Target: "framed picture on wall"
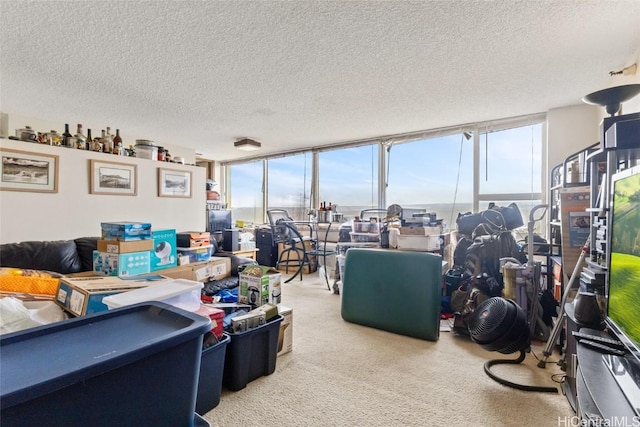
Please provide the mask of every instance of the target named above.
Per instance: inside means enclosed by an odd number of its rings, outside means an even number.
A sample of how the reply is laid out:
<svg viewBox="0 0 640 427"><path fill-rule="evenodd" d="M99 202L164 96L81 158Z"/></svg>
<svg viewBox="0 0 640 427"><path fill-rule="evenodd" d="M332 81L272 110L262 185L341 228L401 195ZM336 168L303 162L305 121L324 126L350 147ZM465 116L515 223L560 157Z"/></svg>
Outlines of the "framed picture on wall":
<svg viewBox="0 0 640 427"><path fill-rule="evenodd" d="M137 195L137 165L124 163L97 160L93 159L90 162L90 193L100 195L128 195L133 196Z"/></svg>
<svg viewBox="0 0 640 427"><path fill-rule="evenodd" d="M192 172L172 169L158 168L158 197L172 197L191 198L192 192Z"/></svg>
<svg viewBox="0 0 640 427"><path fill-rule="evenodd" d="M0 190L34 192L57 193L58 189L58 166L59 156L4 148L0 148L1 165L0 178Z"/></svg>

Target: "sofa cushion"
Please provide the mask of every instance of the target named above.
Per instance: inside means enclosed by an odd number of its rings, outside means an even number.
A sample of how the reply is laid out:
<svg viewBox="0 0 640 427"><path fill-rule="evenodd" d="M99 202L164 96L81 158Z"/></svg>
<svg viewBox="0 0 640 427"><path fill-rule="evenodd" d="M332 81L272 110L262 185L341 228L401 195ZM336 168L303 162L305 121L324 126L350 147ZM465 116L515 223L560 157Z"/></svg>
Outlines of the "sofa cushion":
<svg viewBox="0 0 640 427"><path fill-rule="evenodd" d="M25 242L4 244L0 245L0 266L51 271L66 274L82 271L82 263L78 254L76 244L74 240L61 240L59 241L29 241Z"/></svg>

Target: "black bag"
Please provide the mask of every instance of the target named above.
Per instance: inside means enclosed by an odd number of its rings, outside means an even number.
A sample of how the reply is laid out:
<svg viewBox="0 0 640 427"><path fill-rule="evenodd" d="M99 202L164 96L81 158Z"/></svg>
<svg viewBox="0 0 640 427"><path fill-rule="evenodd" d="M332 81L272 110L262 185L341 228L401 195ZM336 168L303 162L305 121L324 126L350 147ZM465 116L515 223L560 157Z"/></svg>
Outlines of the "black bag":
<svg viewBox="0 0 640 427"><path fill-rule="evenodd" d="M467 212L463 214L459 212L456 222L459 233L471 236L476 228L481 224L488 224L494 232L505 230L512 230L524 225L523 219L520 211L516 203L512 203L505 207L496 206L492 201L486 210L476 213Z"/></svg>
<svg viewBox="0 0 640 427"><path fill-rule="evenodd" d="M501 213L507 230L512 230L519 227L523 226L524 222L519 208L516 203L512 203L505 207L496 206L493 202L489 204L489 209L496 210Z"/></svg>
<svg viewBox="0 0 640 427"><path fill-rule="evenodd" d="M453 292L451 298L451 309L453 310L454 314L453 330L460 334L469 335L468 326L468 317L475 311L476 307L484 301L489 298L477 288L468 283Z"/></svg>
<svg viewBox="0 0 640 427"><path fill-rule="evenodd" d="M456 222L459 233L471 236L473 232L480 224L487 223L494 227L496 229L500 229L505 227L505 222L503 216L498 210L488 209L477 213L468 212L464 214L459 213Z"/></svg>

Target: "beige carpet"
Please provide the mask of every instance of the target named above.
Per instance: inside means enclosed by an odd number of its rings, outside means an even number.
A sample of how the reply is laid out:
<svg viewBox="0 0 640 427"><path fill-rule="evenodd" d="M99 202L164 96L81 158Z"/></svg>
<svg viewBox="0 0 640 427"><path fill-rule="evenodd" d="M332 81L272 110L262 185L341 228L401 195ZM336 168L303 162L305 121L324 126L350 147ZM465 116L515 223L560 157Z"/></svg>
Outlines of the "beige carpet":
<svg viewBox="0 0 640 427"><path fill-rule="evenodd" d="M442 332L438 342L420 340L345 322L340 315L340 297L327 290L326 284L316 274L283 285L283 304L293 308L293 351L278 358L276 372L249 383L245 389L235 392L223 389L220 404L204 416L212 426L434 426L547 426L570 425L575 415L554 379L559 380L562 373L555 362L559 356L554 352L545 369L538 368L533 354L529 353L521 365L494 367L494 372L512 381L535 385L558 386L559 394L525 392L504 386L489 378L483 371L484 362L491 359L516 357L487 351L468 339L450 332ZM532 349L541 358L543 343Z"/></svg>

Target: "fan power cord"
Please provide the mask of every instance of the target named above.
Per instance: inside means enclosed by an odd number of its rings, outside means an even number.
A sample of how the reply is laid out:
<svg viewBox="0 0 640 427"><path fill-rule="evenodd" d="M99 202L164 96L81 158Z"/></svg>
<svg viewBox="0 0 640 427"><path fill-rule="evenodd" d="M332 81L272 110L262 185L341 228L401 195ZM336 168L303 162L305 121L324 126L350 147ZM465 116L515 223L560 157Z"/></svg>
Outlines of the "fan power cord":
<svg viewBox="0 0 640 427"><path fill-rule="evenodd" d="M525 391L537 392L558 393L557 388L553 387L524 385L502 379L495 375L490 369L493 365L502 364L520 364L525 358L526 354L524 350L520 350L520 356L516 359L499 359L486 361L484 365L484 370L487 375L494 380L503 385Z"/></svg>

